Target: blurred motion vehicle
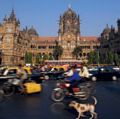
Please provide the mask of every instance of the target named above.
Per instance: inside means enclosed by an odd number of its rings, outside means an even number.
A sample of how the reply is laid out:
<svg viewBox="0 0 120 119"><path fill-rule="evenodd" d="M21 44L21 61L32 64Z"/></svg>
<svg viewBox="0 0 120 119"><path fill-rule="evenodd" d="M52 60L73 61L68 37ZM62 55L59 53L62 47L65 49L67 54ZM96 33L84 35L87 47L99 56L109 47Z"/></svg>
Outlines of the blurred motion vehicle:
<svg viewBox="0 0 120 119"><path fill-rule="evenodd" d="M56 68L52 68L52 70L39 73L45 77L43 78L47 80L50 79L56 80L61 79L62 75L63 77L64 72L65 72L63 68L58 69Z"/></svg>
<svg viewBox="0 0 120 119"><path fill-rule="evenodd" d="M102 80L115 80L113 81L120 79L120 72L119 72L114 69L112 68L114 67L109 66L105 66L103 67L96 67L90 70L89 71L90 75L90 79L93 81Z"/></svg>
<svg viewBox="0 0 120 119"><path fill-rule="evenodd" d="M0 81L0 82L4 82L9 79L14 78L16 78L16 75L18 68L17 66L9 66L11 67L6 67L1 70ZM32 80L36 81L37 83L41 83L41 77L42 77L44 76L39 73L33 73L30 67L25 66L23 67L27 74L28 74L28 78L30 78Z"/></svg>
<svg viewBox="0 0 120 119"><path fill-rule="evenodd" d="M91 83L87 82L83 82L79 84L81 85L77 85L79 86L73 88L73 92L75 92L71 94L69 89L70 85L70 83L65 81L66 80L59 80L61 81L57 83L55 88L54 88L52 92L51 97L53 101L58 102L63 101L65 97L72 97L80 100L84 100L88 99L91 94L93 90L93 85L92 87Z"/></svg>
<svg viewBox="0 0 120 119"><path fill-rule="evenodd" d="M14 79L9 79L5 82L3 84L1 87L2 91L3 91L5 96L10 96L14 94L16 92L22 93L25 94L29 94L34 93L41 92L42 88L41 84L39 84L33 81L29 80L28 80L24 83L22 84L22 88L20 84L20 79L12 78Z"/></svg>

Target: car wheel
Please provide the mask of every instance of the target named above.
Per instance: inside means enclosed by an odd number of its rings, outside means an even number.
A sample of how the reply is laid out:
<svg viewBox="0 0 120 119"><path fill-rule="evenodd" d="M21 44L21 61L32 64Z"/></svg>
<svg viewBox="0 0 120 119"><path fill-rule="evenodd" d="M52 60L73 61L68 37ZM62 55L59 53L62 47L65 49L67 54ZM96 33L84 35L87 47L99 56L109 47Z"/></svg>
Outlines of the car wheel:
<svg viewBox="0 0 120 119"><path fill-rule="evenodd" d="M117 77L116 76L112 76L112 80L116 81L117 79Z"/></svg>
<svg viewBox="0 0 120 119"><path fill-rule="evenodd" d="M97 79L94 75L92 78L92 81L96 81Z"/></svg>

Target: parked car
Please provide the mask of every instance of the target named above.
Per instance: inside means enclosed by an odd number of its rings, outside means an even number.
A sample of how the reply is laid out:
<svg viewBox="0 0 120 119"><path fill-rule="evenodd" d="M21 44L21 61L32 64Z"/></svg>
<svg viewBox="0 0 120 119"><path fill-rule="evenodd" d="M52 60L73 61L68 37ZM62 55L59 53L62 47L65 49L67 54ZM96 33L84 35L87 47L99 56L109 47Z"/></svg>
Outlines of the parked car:
<svg viewBox="0 0 120 119"><path fill-rule="evenodd" d="M97 67L91 70L89 70L90 74L90 78L92 81L103 80L116 80L120 79L120 73L112 68L113 67L107 66L103 66L105 67Z"/></svg>

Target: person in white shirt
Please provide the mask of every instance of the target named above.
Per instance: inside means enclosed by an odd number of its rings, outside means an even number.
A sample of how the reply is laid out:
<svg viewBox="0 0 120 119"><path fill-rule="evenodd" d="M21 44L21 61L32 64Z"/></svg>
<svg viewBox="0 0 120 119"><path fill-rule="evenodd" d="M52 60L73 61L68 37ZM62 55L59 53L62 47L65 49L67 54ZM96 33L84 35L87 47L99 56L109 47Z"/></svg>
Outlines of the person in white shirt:
<svg viewBox="0 0 120 119"><path fill-rule="evenodd" d="M87 67L86 66L82 66L80 71L79 74L82 78L87 79L88 79L90 75Z"/></svg>

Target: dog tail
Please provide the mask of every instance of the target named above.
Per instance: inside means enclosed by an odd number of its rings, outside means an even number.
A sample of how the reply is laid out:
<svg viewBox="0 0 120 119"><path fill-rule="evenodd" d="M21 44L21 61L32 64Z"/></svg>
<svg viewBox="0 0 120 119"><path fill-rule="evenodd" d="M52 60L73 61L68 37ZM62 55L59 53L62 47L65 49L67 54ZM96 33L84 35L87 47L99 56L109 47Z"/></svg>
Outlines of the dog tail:
<svg viewBox="0 0 120 119"><path fill-rule="evenodd" d="M92 96L92 97L94 100L95 101L94 104L95 106L97 104L97 100L96 97Z"/></svg>

